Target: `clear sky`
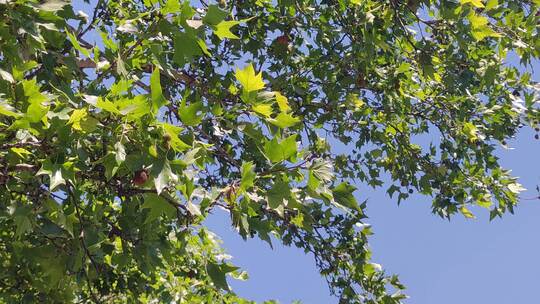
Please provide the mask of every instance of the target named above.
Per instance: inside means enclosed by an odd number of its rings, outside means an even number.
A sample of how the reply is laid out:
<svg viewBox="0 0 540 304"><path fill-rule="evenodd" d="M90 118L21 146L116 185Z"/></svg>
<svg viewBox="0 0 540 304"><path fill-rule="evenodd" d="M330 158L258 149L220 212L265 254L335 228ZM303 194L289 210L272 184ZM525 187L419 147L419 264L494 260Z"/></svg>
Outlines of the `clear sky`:
<svg viewBox="0 0 540 304"><path fill-rule="evenodd" d="M497 304L520 303L535 303L540 282L540 244L537 234L540 229L540 200L522 200L514 214L489 222L486 210L475 209L478 219L468 221L458 214L449 222L430 213L430 197L414 196L399 206L385 194L383 189L375 191L358 184L359 189L356 194L359 201L369 197L368 210L369 221L374 232L370 244L374 254L374 261L383 265L387 272L399 274L401 280L407 287L406 293L411 297L406 303L423 304L453 304L484 303ZM231 228L226 214L221 212L212 217L209 222L211 229L223 238L225 248L234 257L233 262L249 272L250 280L243 282L230 281L235 291L246 297L259 301L272 298L286 304L297 299L310 304L337 303L336 299L331 297L323 279L319 277L311 257L296 249L276 245L272 252L266 243L254 239L244 242ZM529 190L522 195L526 198L536 196L535 188L540 182L540 141L535 140L533 131L527 130L508 143L514 150L501 150L499 154L503 165L507 168L511 168L522 184Z"/></svg>
<svg viewBox="0 0 540 304"><path fill-rule="evenodd" d="M458 214L449 222L430 213L431 199L424 196L414 196L398 206L395 201L386 196L385 188L373 190L359 183L356 195L359 201L368 200L368 220L374 232L370 244L374 254L373 261L382 264L387 272L399 274L401 280L408 288L405 293L411 297L406 303L423 304L456 304L483 303L498 304L538 302L537 289L540 285L540 242L536 234L540 229L540 200L523 200L516 209L517 213L489 222L487 211L475 209L478 219L468 221ZM231 227L228 215L223 211L217 211L207 222L211 230L221 237L228 252L235 258L231 261L249 272L250 279L246 282L229 279L233 289L242 296L259 301L274 299L286 304L298 299L307 304L326 304L337 303L337 299L330 296L329 291L323 278L319 276L312 257L295 248L281 246L274 240L274 251L264 242L257 239L243 241ZM526 129L514 140L508 141L513 150L500 149L499 155L505 168L513 169L513 173L528 190L522 196L526 198L538 195L535 191L536 185L540 185L540 141L534 139L534 131ZM91 6L74 0L75 11L81 9L89 14ZM540 70L540 64L536 63L531 70ZM534 78L540 80L538 71ZM509 64L517 64L514 58Z"/></svg>

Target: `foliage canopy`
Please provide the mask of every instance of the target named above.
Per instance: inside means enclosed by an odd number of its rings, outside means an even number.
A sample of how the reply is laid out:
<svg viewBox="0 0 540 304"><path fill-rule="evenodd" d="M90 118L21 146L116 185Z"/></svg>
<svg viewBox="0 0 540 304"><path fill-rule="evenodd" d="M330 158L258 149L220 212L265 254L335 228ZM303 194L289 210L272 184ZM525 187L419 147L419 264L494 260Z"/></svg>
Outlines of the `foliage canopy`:
<svg viewBox="0 0 540 304"><path fill-rule="evenodd" d="M472 205L488 209L492 218L514 210L522 186L499 165L494 150L524 126L536 128L540 119L538 87L529 74L504 63L508 56L518 56L525 66L540 57L539 0L264 0L209 3L172 0L98 0L90 3L92 14L75 13L72 4L58 0L0 0L0 302L85 302L118 303L141 301L192 303L247 303L228 288L227 276L242 280L247 275L228 261L215 234L205 228L204 221L217 207L229 211L231 222L241 236L296 246L311 254L334 294L344 303L400 303L404 297L399 280L372 262L367 240L372 228L364 224L366 201L357 202L354 184L380 188L400 203L415 191L433 198L432 212L446 219L457 213L473 218Z"/></svg>

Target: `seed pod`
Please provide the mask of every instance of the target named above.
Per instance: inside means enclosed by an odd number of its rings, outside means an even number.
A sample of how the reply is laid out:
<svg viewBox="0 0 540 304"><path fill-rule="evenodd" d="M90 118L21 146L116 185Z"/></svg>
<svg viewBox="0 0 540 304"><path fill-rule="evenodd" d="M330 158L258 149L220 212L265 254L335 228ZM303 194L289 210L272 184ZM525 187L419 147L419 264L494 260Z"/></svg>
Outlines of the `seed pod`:
<svg viewBox="0 0 540 304"><path fill-rule="evenodd" d="M229 202L233 202L235 200L236 196L236 189L233 184L233 186L229 186L225 191L225 196L227 201Z"/></svg>
<svg viewBox="0 0 540 304"><path fill-rule="evenodd" d="M170 141L171 143L171 136L167 133L163 135L163 147L167 150L169 150L171 146Z"/></svg>
<svg viewBox="0 0 540 304"><path fill-rule="evenodd" d="M144 169L136 171L134 177L132 181L134 185L140 186L144 185L148 179L149 175L146 169Z"/></svg>
<svg viewBox="0 0 540 304"><path fill-rule="evenodd" d="M276 43L277 43L282 46L287 47L289 43L289 37L286 35L281 35L276 38Z"/></svg>
<svg viewBox="0 0 540 304"><path fill-rule="evenodd" d="M357 77L356 82L359 88L366 88L367 83L365 79L365 75L364 74L360 72Z"/></svg>

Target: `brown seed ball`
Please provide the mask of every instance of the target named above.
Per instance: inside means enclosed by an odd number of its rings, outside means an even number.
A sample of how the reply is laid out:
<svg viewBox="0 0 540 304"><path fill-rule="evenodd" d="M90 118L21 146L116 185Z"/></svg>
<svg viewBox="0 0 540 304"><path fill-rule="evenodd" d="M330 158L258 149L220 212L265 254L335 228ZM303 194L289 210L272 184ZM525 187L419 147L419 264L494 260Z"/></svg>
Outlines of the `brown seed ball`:
<svg viewBox="0 0 540 304"><path fill-rule="evenodd" d="M136 171L134 177L132 181L134 185L140 186L144 185L148 179L148 174L147 170L144 169Z"/></svg>
<svg viewBox="0 0 540 304"><path fill-rule="evenodd" d="M365 75L363 73L359 73L356 80L356 84L357 84L359 88L366 88L367 84L367 83L365 79Z"/></svg>
<svg viewBox="0 0 540 304"><path fill-rule="evenodd" d="M280 35L282 36L278 36L275 41L276 41L277 44L284 47L287 47L289 43L289 39L287 35Z"/></svg>
<svg viewBox="0 0 540 304"><path fill-rule="evenodd" d="M163 135L163 143L162 141L163 147L167 150L169 150L171 146L171 139L172 139L171 135L170 135L166 133L166 134Z"/></svg>

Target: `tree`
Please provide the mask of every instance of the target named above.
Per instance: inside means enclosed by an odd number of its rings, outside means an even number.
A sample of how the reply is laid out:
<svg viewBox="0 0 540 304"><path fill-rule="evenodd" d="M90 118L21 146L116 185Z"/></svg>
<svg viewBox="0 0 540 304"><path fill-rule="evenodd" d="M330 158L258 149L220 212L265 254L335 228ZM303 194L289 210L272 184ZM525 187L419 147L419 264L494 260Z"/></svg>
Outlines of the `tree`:
<svg viewBox="0 0 540 304"><path fill-rule="evenodd" d="M372 228L364 224L366 201L357 201L354 183L379 188L399 203L415 192L433 197L432 212L446 219L458 213L471 219L473 205L488 209L492 218L514 211L522 186L499 165L494 151L523 127L539 128L539 88L529 73L504 63L514 53L525 66L540 57L539 0L421 0L221 1L215 3L169 0L94 0L92 14L75 13L72 4L58 0L0 0L0 303L69 302L122 303L126 302L247 303L228 288L227 277L242 279L247 275L228 261L215 235L205 227L204 219L217 208L228 210L232 224L244 239L254 238L296 246L314 257L316 265L341 303L400 303L404 297L399 280L372 262L367 240ZM349 153L336 153L336 145L342 145Z"/></svg>

